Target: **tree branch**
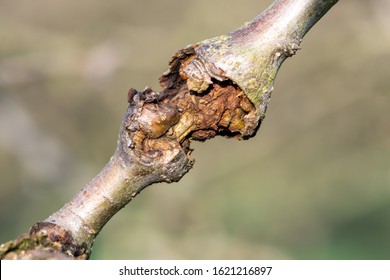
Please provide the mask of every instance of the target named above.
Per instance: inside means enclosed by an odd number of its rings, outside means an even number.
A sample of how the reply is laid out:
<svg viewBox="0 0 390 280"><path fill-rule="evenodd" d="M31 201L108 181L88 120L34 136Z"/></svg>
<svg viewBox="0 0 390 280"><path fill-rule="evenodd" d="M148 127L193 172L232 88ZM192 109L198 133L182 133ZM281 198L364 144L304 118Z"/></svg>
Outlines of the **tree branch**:
<svg viewBox="0 0 390 280"><path fill-rule="evenodd" d="M68 258L85 259L89 257L94 239L109 219L136 196L144 188L154 183L179 181L192 166L190 140L204 141L218 135L240 139L247 139L255 135L264 117L279 67L286 58L295 54L304 35L338 0L279 0L258 16L253 21L230 33L191 45L177 52L169 64L169 69L160 79L162 90L158 93L147 87L142 91L130 89L128 95L129 105L120 129L117 150L103 170L70 201L44 221L36 223L29 233L16 240L0 245L0 258L55 258Z"/></svg>

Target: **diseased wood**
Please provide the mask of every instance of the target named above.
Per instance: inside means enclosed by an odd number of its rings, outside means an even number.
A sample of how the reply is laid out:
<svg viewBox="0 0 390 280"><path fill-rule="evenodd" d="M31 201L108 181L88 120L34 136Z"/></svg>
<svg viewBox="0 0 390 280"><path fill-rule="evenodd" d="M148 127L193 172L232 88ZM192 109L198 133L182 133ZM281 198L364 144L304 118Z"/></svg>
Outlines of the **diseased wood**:
<svg viewBox="0 0 390 280"><path fill-rule="evenodd" d="M155 91L147 86L142 92L131 88L126 96L129 104L120 128L117 148L113 156L101 172L94 178L70 201L44 221L36 223L28 234L0 246L0 259L89 259L94 239L106 223L122 208L149 185L160 182L174 182L180 180L192 167L194 161L190 158L191 152L190 144L192 140L203 141L219 135L241 139L247 139L255 135L264 117L277 72L284 59L294 54L303 36L338 0L278 0L268 9L257 17L250 23L230 33L189 46L177 52L170 62L168 71L164 73L160 79L161 91Z"/></svg>

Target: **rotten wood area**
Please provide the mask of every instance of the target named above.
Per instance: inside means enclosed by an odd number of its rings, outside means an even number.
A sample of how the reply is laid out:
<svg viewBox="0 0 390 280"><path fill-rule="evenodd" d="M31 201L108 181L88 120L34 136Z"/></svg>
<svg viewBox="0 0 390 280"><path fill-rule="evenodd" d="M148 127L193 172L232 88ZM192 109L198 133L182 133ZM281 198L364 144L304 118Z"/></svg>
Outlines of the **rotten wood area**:
<svg viewBox="0 0 390 280"><path fill-rule="evenodd" d="M222 70L218 76L203 72L202 69L213 69L208 65L204 66L195 55L193 48L188 48L179 52L171 61L170 68L160 79L163 90L155 93L149 86L140 92L131 88L128 95L129 107L125 123L127 148L132 149L142 162L147 163L158 161L165 161L165 154L171 152L173 147L181 147L186 155L190 154L190 140L203 141L219 135L241 139L247 139L255 135L259 125L255 106L234 82L222 76ZM189 65L195 65L198 76L194 74L190 76L185 71Z"/></svg>

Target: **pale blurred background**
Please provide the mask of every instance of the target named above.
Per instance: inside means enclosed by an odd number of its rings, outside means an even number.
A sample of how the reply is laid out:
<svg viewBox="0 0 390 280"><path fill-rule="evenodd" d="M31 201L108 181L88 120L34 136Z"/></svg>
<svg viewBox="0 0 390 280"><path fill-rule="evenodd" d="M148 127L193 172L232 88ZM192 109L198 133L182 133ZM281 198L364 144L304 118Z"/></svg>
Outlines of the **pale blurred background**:
<svg viewBox="0 0 390 280"><path fill-rule="evenodd" d="M277 78L274 92L266 118L257 136L249 141L240 141L217 138L205 143L193 143L196 165L179 183L152 185L120 212L109 222L98 237L93 248L92 259L390 259L390 1L342 0L306 36L297 55L285 62ZM167 69L168 61L175 52L189 44L231 31L253 18L270 4L271 0L215 1L166 1L18 0L0 0L0 243L11 239L28 230L36 221L43 220L68 200L105 165L115 149L118 129L126 107L127 90L131 87L143 89L147 84L158 90L158 78Z"/></svg>

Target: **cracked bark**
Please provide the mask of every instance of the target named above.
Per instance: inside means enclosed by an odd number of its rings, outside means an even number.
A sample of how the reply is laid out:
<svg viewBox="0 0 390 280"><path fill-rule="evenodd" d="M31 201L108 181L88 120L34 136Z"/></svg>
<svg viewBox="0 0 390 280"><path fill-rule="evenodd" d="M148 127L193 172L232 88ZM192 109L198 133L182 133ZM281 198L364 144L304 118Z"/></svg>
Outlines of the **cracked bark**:
<svg viewBox="0 0 390 280"><path fill-rule="evenodd" d="M148 87L141 91L130 89L128 93L128 108L121 125L116 151L104 169L93 179L70 201L44 221L36 223L29 232L14 240L0 245L0 258L5 259L87 259L90 255L94 239L110 218L140 193L142 189L154 183L179 181L191 168L194 162L190 157L191 151L190 144L191 140L204 141L218 135L240 139L247 139L255 135L264 117L279 67L286 58L295 54L304 35L338 0L280 0L275 2L251 22L230 33L191 45L177 52L170 62L168 71L164 73L160 79L161 91L157 92Z"/></svg>

